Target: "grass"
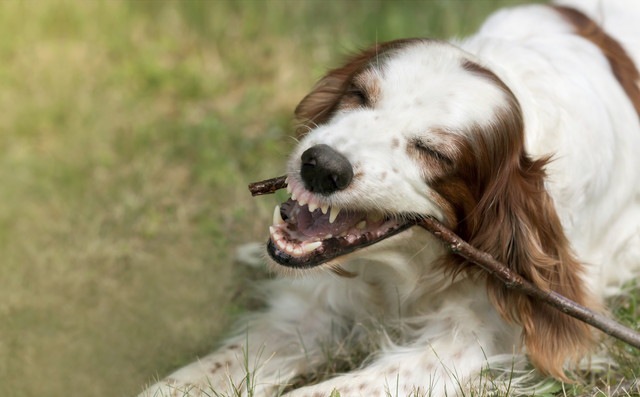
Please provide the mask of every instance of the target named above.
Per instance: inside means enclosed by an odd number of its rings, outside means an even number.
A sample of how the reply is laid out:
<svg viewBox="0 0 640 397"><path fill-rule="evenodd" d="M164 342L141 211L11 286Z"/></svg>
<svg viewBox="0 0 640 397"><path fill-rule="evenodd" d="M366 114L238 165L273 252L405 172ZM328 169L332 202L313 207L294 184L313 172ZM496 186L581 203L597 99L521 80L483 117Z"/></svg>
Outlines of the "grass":
<svg viewBox="0 0 640 397"><path fill-rule="evenodd" d="M161 376L211 350L230 319L247 306L243 282L250 272L233 264L233 250L242 242L264 240L275 198L250 199L245 184L282 173L286 155L293 145L291 115L296 103L327 68L337 65L345 54L378 41L410 36L444 37L471 33L491 10L514 1L316 1L51 1L37 2L0 2L0 267L0 396L122 396L135 394L155 376ZM638 353L616 344L612 345L624 366L610 372L611 384L640 372ZM619 300L619 317L638 326L637 292Z"/></svg>

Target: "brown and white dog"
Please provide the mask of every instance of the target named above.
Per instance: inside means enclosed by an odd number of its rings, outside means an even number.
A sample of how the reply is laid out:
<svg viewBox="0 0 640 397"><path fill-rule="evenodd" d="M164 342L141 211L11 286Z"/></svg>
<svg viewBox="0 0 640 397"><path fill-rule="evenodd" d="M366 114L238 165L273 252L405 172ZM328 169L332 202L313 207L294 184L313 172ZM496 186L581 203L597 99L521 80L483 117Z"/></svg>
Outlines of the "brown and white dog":
<svg viewBox="0 0 640 397"><path fill-rule="evenodd" d="M409 39L379 44L351 58L344 66L330 71L299 104L295 112L306 130L288 164L289 200L276 208L267 248L272 268L284 277L265 285L268 308L245 318L239 328L217 351L178 371L145 392L145 396L175 395L329 396L335 389L343 396L412 395L439 396L461 394L478 387L482 370L512 364L514 357L525 356L539 372L566 381L571 366L592 353L595 337L587 326L522 295L510 291L494 279L482 275L445 250L431 235L414 225L416 217L433 215L477 248L486 251L541 288L556 291L580 303L598 309L607 295L614 294L640 271L640 74L640 2L632 0L575 1L571 4L534 5L502 10L490 17L475 36L449 43L437 40ZM368 357L356 368L310 385L304 382L305 376L339 357L351 354L354 349Z"/></svg>

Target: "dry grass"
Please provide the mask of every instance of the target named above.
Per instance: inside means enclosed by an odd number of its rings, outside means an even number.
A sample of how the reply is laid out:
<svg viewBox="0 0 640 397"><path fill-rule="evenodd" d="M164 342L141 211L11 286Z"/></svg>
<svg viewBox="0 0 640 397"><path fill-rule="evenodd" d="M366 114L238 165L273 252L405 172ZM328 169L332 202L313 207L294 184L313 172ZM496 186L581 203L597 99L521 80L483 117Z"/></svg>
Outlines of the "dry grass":
<svg viewBox="0 0 640 397"><path fill-rule="evenodd" d="M471 32L489 11L510 1L446 1L414 2L355 1L349 3L314 1L201 1L181 2L64 1L0 3L0 253L0 396L121 396L134 394L154 376L161 376L211 349L230 318L243 308L244 271L237 271L232 260L234 246L247 241L262 240L275 198L250 199L245 187L248 182L281 174L286 154L292 146L290 116L295 104L325 69L336 64L343 54L373 42L407 36L446 36ZM638 370L637 364L630 364L630 374Z"/></svg>

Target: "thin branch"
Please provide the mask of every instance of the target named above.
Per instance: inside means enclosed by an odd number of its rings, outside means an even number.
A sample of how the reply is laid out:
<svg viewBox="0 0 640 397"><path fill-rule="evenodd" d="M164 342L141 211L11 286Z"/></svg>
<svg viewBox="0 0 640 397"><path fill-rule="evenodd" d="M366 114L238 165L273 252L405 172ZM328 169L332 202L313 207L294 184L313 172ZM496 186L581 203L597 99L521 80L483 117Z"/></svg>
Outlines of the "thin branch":
<svg viewBox="0 0 640 397"><path fill-rule="evenodd" d="M257 182L251 183L247 186L253 197L254 196L269 194L275 193L278 190L285 188L287 185L285 181L287 177L283 176L265 180Z"/></svg>
<svg viewBox="0 0 640 397"><path fill-rule="evenodd" d="M456 254L479 266L491 275L503 282L507 288L521 292L555 308L564 313L588 324L640 350L640 334L607 317L593 311L553 291L543 291L511 270L506 266L496 260L489 254L473 247L432 217L425 217L417 223L430 232ZM253 196L269 194L286 187L285 177L283 176L249 184L249 189Z"/></svg>
<svg viewBox="0 0 640 397"><path fill-rule="evenodd" d="M593 311L553 291L543 291L511 270L488 254L473 247L432 217L426 217L418 223L431 233L452 250L452 252L474 263L504 283L507 288L521 292L557 309L564 313L588 324L611 336L623 341L632 346L640 349L640 334L607 317Z"/></svg>

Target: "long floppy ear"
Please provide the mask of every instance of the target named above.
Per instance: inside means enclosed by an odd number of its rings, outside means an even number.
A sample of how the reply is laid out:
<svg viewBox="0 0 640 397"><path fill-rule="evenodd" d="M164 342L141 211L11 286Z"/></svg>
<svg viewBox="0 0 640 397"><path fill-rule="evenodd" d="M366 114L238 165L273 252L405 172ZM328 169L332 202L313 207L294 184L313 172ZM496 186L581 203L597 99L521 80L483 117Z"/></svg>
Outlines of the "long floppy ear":
<svg viewBox="0 0 640 397"><path fill-rule="evenodd" d="M331 70L322 78L316 84L310 93L305 96L295 109L295 116L301 124L298 134L301 134L316 126L327 122L336 112L343 97L349 92L354 77L365 70L368 66L381 63L380 61L394 51L402 48L409 44L414 43L428 41L427 39L418 39L410 38L396 40L378 44L353 56L341 67Z"/></svg>
<svg viewBox="0 0 640 397"><path fill-rule="evenodd" d="M469 151L473 151L473 169L470 174L475 191L471 193L476 199L476 207L467 214L463 222L466 236L472 245L489 253L542 290L554 291L580 304L593 307L596 301L592 299L582 278L583 268L572 252L552 199L545 188L545 166L549 159L532 160L524 151L524 125L519 104L512 92L496 75L476 64L470 63L464 67L489 79L503 90L509 106L498 111L496 118L490 127L477 127L470 136ZM488 278L488 293L495 306L504 318L522 325L524 342L531 360L538 369L559 379L567 380L563 368L565 363L577 360L593 342L593 335L587 325L525 295L508 289L496 279Z"/></svg>
<svg viewBox="0 0 640 397"><path fill-rule="evenodd" d="M471 244L489 253L542 290L554 291L582 305L594 306L582 279L582 267L572 252L551 199L544 187L544 160L532 161L522 153L515 163L508 165L501 175L497 175L492 184L486 190L473 215L476 219L470 221L478 228L471 238ZM523 327L523 337L529 357L538 369L557 378L566 380L563 367L567 360L572 361L579 358L592 343L592 335L587 325L557 310L524 295L507 289L503 283L490 277L487 284L490 298L504 318L520 323Z"/></svg>

